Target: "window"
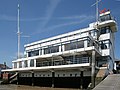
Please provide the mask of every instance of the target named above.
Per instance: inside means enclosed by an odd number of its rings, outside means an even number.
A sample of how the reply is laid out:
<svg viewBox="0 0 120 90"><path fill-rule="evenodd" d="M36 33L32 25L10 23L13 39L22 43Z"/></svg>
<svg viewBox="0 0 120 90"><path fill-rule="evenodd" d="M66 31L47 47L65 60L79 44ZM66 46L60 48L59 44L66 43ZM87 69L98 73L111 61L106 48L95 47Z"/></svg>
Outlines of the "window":
<svg viewBox="0 0 120 90"><path fill-rule="evenodd" d="M20 61L19 64L19 68L22 68L22 61Z"/></svg>
<svg viewBox="0 0 120 90"><path fill-rule="evenodd" d="M28 61L26 59L24 62L24 67L28 67Z"/></svg>
<svg viewBox="0 0 120 90"><path fill-rule="evenodd" d="M77 44L77 48L84 48L84 41L79 41Z"/></svg>
<svg viewBox="0 0 120 90"><path fill-rule="evenodd" d="M14 63L14 68L17 68L17 62Z"/></svg>
<svg viewBox="0 0 120 90"><path fill-rule="evenodd" d="M35 51L28 52L28 57L36 56L39 55L39 50L33 50Z"/></svg>
<svg viewBox="0 0 120 90"><path fill-rule="evenodd" d="M59 52L59 46L53 46L49 49L51 49L51 53Z"/></svg>
<svg viewBox="0 0 120 90"><path fill-rule="evenodd" d="M34 59L31 59L30 62L30 67L34 67Z"/></svg>
<svg viewBox="0 0 120 90"><path fill-rule="evenodd" d="M81 48L84 48L84 41L71 41L70 43L66 44L65 45L65 51L70 50Z"/></svg>
<svg viewBox="0 0 120 90"><path fill-rule="evenodd" d="M110 40L102 40L104 41L100 41L101 50L102 49L106 49L110 48L110 44L111 44Z"/></svg>
<svg viewBox="0 0 120 90"><path fill-rule="evenodd" d="M44 48L44 54L49 54L50 52L50 47L46 48Z"/></svg>
<svg viewBox="0 0 120 90"><path fill-rule="evenodd" d="M111 20L112 19L110 14L102 16L100 18L101 23L102 22L107 20Z"/></svg>
<svg viewBox="0 0 120 90"><path fill-rule="evenodd" d="M59 52L59 46L49 46L46 48L44 48L44 54L55 53L55 52Z"/></svg>
<svg viewBox="0 0 120 90"><path fill-rule="evenodd" d="M97 36L97 30L92 30L91 29L90 34L92 37L94 36Z"/></svg>
<svg viewBox="0 0 120 90"><path fill-rule="evenodd" d="M109 26L105 27L103 27L101 28L101 32L99 33L103 34L110 33L111 30Z"/></svg>

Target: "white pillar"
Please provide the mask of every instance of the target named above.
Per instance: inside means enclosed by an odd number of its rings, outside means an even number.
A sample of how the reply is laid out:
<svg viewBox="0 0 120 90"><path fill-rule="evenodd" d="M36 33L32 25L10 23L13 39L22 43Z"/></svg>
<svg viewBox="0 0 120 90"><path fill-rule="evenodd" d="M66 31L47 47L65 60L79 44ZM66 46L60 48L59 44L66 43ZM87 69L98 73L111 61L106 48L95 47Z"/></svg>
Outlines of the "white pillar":
<svg viewBox="0 0 120 90"><path fill-rule="evenodd" d="M62 45L62 50L65 51L65 47L66 46Z"/></svg>
<svg viewBox="0 0 120 90"><path fill-rule="evenodd" d="M91 88L94 88L95 86L95 51L92 51L92 62L91 66L92 64L91 69L91 81L92 85Z"/></svg>
<svg viewBox="0 0 120 90"><path fill-rule="evenodd" d="M41 54L41 49L39 49L39 57Z"/></svg>
<svg viewBox="0 0 120 90"><path fill-rule="evenodd" d="M14 68L14 63L12 63L12 68Z"/></svg>
<svg viewBox="0 0 120 90"><path fill-rule="evenodd" d="M44 49L42 49L42 55L44 55Z"/></svg>
<svg viewBox="0 0 120 90"><path fill-rule="evenodd" d="M19 62L17 62L17 68L19 68Z"/></svg>
<svg viewBox="0 0 120 90"><path fill-rule="evenodd" d="M30 67L30 60L28 60L28 67Z"/></svg>
<svg viewBox="0 0 120 90"><path fill-rule="evenodd" d="M24 61L22 61L22 68L24 68Z"/></svg>
<svg viewBox="0 0 120 90"><path fill-rule="evenodd" d="M36 59L34 59L34 67L36 67Z"/></svg>
<svg viewBox="0 0 120 90"><path fill-rule="evenodd" d="M61 48L63 47L59 46L59 52L61 52Z"/></svg>
<svg viewBox="0 0 120 90"><path fill-rule="evenodd" d="M87 46L87 40L85 40L84 43L84 48L88 47Z"/></svg>

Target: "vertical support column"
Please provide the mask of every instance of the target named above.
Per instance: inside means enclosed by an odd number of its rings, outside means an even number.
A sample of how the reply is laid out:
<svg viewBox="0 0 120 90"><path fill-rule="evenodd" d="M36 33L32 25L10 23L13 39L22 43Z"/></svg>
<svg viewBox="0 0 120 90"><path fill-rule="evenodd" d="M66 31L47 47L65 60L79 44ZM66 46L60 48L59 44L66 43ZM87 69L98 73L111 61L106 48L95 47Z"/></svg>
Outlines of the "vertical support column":
<svg viewBox="0 0 120 90"><path fill-rule="evenodd" d="M26 52L26 57L28 57L28 52Z"/></svg>
<svg viewBox="0 0 120 90"><path fill-rule="evenodd" d="M17 73L17 85L19 85L19 72L15 72Z"/></svg>
<svg viewBox="0 0 120 90"><path fill-rule="evenodd" d="M14 62L12 62L12 67L14 70Z"/></svg>
<svg viewBox="0 0 120 90"><path fill-rule="evenodd" d="M84 48L88 47L87 46L87 40L85 40L84 43Z"/></svg>
<svg viewBox="0 0 120 90"><path fill-rule="evenodd" d="M42 50L40 48L39 51L39 57L42 53Z"/></svg>
<svg viewBox="0 0 120 90"><path fill-rule="evenodd" d="M28 67L30 67L30 61L32 60L28 60Z"/></svg>
<svg viewBox="0 0 120 90"><path fill-rule="evenodd" d="M30 72L32 73L32 81L31 79L32 83L32 86L34 86L34 71Z"/></svg>
<svg viewBox="0 0 120 90"><path fill-rule="evenodd" d="M42 47L42 55L44 55L44 49Z"/></svg>
<svg viewBox="0 0 120 90"><path fill-rule="evenodd" d="M62 52L62 48L63 47L59 46L59 52Z"/></svg>
<svg viewBox="0 0 120 90"><path fill-rule="evenodd" d="M81 76L80 83L80 89L82 90L83 88L83 71L81 71L80 78Z"/></svg>
<svg viewBox="0 0 120 90"><path fill-rule="evenodd" d="M55 74L54 70L52 70L52 88L54 88L54 82Z"/></svg>
<svg viewBox="0 0 120 90"><path fill-rule="evenodd" d="M22 61L22 68L24 68L24 61Z"/></svg>
<svg viewBox="0 0 120 90"><path fill-rule="evenodd" d="M62 51L65 51L65 47L66 46L62 45Z"/></svg>
<svg viewBox="0 0 120 90"><path fill-rule="evenodd" d="M34 67L36 67L36 59L34 59Z"/></svg>
<svg viewBox="0 0 120 90"><path fill-rule="evenodd" d="M91 73L91 81L92 85L91 88L94 88L95 86L95 51L92 51L92 62L91 66L92 64Z"/></svg>
<svg viewBox="0 0 120 90"><path fill-rule="evenodd" d="M17 68L19 68L19 60L17 63Z"/></svg>

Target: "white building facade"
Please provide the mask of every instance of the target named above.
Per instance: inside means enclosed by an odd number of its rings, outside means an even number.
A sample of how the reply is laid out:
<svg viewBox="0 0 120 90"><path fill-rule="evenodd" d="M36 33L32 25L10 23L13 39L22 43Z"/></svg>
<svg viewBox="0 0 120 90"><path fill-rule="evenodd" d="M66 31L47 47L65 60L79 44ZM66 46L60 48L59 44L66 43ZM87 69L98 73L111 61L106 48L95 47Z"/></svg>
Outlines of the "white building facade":
<svg viewBox="0 0 120 90"><path fill-rule="evenodd" d="M89 27L82 29L81 29L64 34L53 37L35 42L25 45L25 49L24 54L25 52L25 57L12 61L12 65L13 67L14 68L5 70L2 72L19 72L19 77L34 77L38 78L43 77L51 77L60 78L69 77L67 78L73 77L75 78L83 76L86 77L90 77L91 75L91 70L93 55L92 53L94 50L95 54L94 56L95 60L95 65L96 69L107 68L107 72L112 72L115 58L114 53L114 42L115 38L114 33L117 31L116 22L112 17L110 13L110 11L108 11L101 14L100 15L99 20L100 21L89 24ZM54 86L52 82L51 82L53 86ZM40 82L42 81L37 81Z"/></svg>

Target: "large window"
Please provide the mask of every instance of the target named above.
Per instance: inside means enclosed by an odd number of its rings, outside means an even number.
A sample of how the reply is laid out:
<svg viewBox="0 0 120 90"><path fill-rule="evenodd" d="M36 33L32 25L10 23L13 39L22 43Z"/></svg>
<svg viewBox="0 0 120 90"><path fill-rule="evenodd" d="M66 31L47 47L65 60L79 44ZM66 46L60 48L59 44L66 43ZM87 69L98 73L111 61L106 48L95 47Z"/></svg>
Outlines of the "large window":
<svg viewBox="0 0 120 90"><path fill-rule="evenodd" d="M102 16L101 15L100 20L101 22L105 21L110 20L112 19L110 14Z"/></svg>
<svg viewBox="0 0 120 90"><path fill-rule="evenodd" d="M39 55L39 50L33 50L35 51L28 52L28 57L36 56Z"/></svg>
<svg viewBox="0 0 120 90"><path fill-rule="evenodd" d="M52 46L51 49L51 53L59 52L59 46Z"/></svg>
<svg viewBox="0 0 120 90"><path fill-rule="evenodd" d="M17 62L14 62L14 68L17 68Z"/></svg>
<svg viewBox="0 0 120 90"><path fill-rule="evenodd" d="M110 40L102 40L104 41L100 41L101 50L102 49L106 49L110 48L111 43Z"/></svg>
<svg viewBox="0 0 120 90"><path fill-rule="evenodd" d="M34 59L31 59L30 62L30 67L34 67Z"/></svg>
<svg viewBox="0 0 120 90"><path fill-rule="evenodd" d="M55 52L59 52L59 46L49 46L46 48L44 48L44 54L55 53Z"/></svg>
<svg viewBox="0 0 120 90"><path fill-rule="evenodd" d="M20 61L19 64L19 68L22 68L22 61Z"/></svg>
<svg viewBox="0 0 120 90"><path fill-rule="evenodd" d="M24 67L28 67L28 61L26 59L24 62Z"/></svg>
<svg viewBox="0 0 120 90"><path fill-rule="evenodd" d="M69 43L65 44L65 51L70 50L81 48L84 48L84 41L72 41Z"/></svg>
<svg viewBox="0 0 120 90"><path fill-rule="evenodd" d="M78 41L77 46L77 48L84 48L84 41Z"/></svg>
<svg viewBox="0 0 120 90"><path fill-rule="evenodd" d="M103 27L100 29L100 33L103 34L110 33L111 30L109 26L105 27Z"/></svg>
<svg viewBox="0 0 120 90"><path fill-rule="evenodd" d="M90 34L92 37L97 36L97 30L92 30L91 29Z"/></svg>

